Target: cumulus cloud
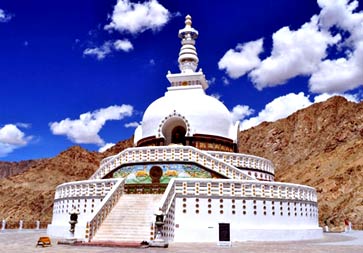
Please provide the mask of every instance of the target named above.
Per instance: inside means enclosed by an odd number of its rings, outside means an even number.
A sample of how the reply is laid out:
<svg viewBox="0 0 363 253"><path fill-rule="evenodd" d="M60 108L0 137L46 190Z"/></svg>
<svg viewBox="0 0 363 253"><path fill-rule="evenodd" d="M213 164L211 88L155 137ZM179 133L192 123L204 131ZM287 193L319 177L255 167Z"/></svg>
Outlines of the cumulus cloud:
<svg viewBox="0 0 363 253"><path fill-rule="evenodd" d="M2 9L0 9L0 22L4 23L9 22L12 18L13 16L12 15L7 13Z"/></svg>
<svg viewBox="0 0 363 253"><path fill-rule="evenodd" d="M146 2L140 3L132 3L127 0L118 0L118 1L114 8L111 18L111 22L107 25L105 27L106 30L116 30L120 32L128 32L132 34L137 34L149 29L155 31L159 29L165 25L169 20L171 15L170 15L169 11L156 0L151 0Z"/></svg>
<svg viewBox="0 0 363 253"><path fill-rule="evenodd" d="M261 123L265 121L272 122L286 117L298 110L305 108L313 103L309 100L309 96L305 96L303 92L297 93L299 94L292 93L276 98L265 106L265 108L259 112L257 116L247 119L241 122L240 129L243 130L256 126Z"/></svg>
<svg viewBox="0 0 363 253"><path fill-rule="evenodd" d="M222 58L219 63L219 69L225 69L230 78L237 78L243 75L248 74L257 89L261 90L266 87L271 87L284 84L290 79L299 76L309 76L309 90L316 93L342 93L357 88L363 84L363 11L358 12L357 8L359 4L357 0L339 0L335 1L327 0L317 0L321 10L319 14L312 16L310 20L296 30L292 30L288 27L281 28L272 35L273 44L270 56L262 60L255 58L253 67L246 65L251 55L258 56L257 51L244 49L239 52L230 49ZM245 51L251 51L250 55L244 55ZM244 44L254 43L255 41Z"/></svg>
<svg viewBox="0 0 363 253"><path fill-rule="evenodd" d="M25 146L32 140L33 136L26 136L26 134L19 129L17 125L13 124L7 124L0 128L0 157L3 157L14 151L16 149ZM21 127L23 126L18 126Z"/></svg>
<svg viewBox="0 0 363 253"><path fill-rule="evenodd" d="M314 16L309 23L305 23L298 31L292 31L287 27L282 28L273 34L273 48L271 54L271 56L263 60L259 66L250 73L250 77L255 84L256 88L260 90L269 86L274 86L285 83L289 79L299 75L309 75L315 70L322 59L326 57L326 50L329 45L336 43L340 39L340 35L331 36L329 32L320 31L318 25L318 17Z"/></svg>
<svg viewBox="0 0 363 253"><path fill-rule="evenodd" d="M233 122L239 121L244 119L245 117L249 116L254 113L254 110L249 107L250 106L244 105L237 105L232 109L231 113Z"/></svg>
<svg viewBox="0 0 363 253"><path fill-rule="evenodd" d="M218 63L219 70L225 70L230 77L235 79L240 77L244 75L251 70L258 66L261 62L258 56L263 50L263 38L258 40L254 41L243 44L238 44L236 49L232 49L228 50Z"/></svg>
<svg viewBox="0 0 363 253"><path fill-rule="evenodd" d="M116 40L113 45L116 50L127 52L131 51L133 48L133 46L129 40L125 39L123 40Z"/></svg>
<svg viewBox="0 0 363 253"><path fill-rule="evenodd" d="M333 60L327 59L320 63L317 70L312 75L309 81L309 86L311 91L316 93L325 92L342 92L356 88L359 86L363 85L363 40L358 44L357 43L355 51L345 58L341 58ZM362 31L363 34L363 28Z"/></svg>
<svg viewBox="0 0 363 253"><path fill-rule="evenodd" d="M114 146L116 144L114 143L106 143L106 144L101 147L100 147L98 151L102 153L106 151L108 149Z"/></svg>
<svg viewBox="0 0 363 253"><path fill-rule="evenodd" d="M276 98L272 101L264 106L266 107L260 111L257 116L252 117L248 119L243 120L240 125L240 130L245 130L252 127L256 126L265 121L268 122L272 122L280 119L285 118L297 111L305 108L315 103L321 102L325 101L334 96L340 96L344 97L349 101L357 103L359 102L358 94L352 94L330 93L323 93L312 98L308 95L306 95L302 92L298 93L299 94L292 93ZM242 119L254 113L253 109L251 109L247 106L244 107L248 107L241 111L242 116L244 111L250 112L240 119Z"/></svg>
<svg viewBox="0 0 363 253"><path fill-rule="evenodd" d="M363 85L363 12L355 12L358 6L358 1L354 1L342 0L336 1L318 0L318 4L322 9L320 15L320 25L325 29L331 29L332 27L336 27L342 30L342 32L348 32L350 36L337 45L346 51L345 56L335 59L326 59L320 63L319 68L312 75L309 81L311 91L316 92L342 92L356 88Z"/></svg>
<svg viewBox="0 0 363 253"><path fill-rule="evenodd" d="M91 112L84 113L79 116L79 119L74 119L74 120L67 118L58 122L53 122L49 123L50 128L52 133L56 135L65 135L70 140L75 143L82 144L96 144L100 146L106 145L105 144L104 140L99 136L99 132L108 120L120 120L127 116L131 116L133 112L133 107L130 105L114 105Z"/></svg>
<svg viewBox="0 0 363 253"><path fill-rule="evenodd" d="M331 93L323 93L314 97L314 103L322 102L325 101L334 96L341 96L347 99L348 101L358 103L360 100L358 94L349 94Z"/></svg>
<svg viewBox="0 0 363 253"><path fill-rule="evenodd" d="M104 26L104 29L110 32L117 31L121 33L125 36L128 34L135 35L143 32L147 30L158 31L169 21L172 16L169 11L156 0L151 0L140 3L133 3L128 0L118 0L114 7L112 15L110 15L110 23ZM129 39L119 39L114 41L110 40L104 42L102 46L88 47L83 51L83 55L88 55L96 57L98 60L102 60L113 52L118 51L131 52L134 48ZM155 61L151 59L150 64L154 66ZM91 30L90 35L94 34ZM177 12L174 16L178 15Z"/></svg>
<svg viewBox="0 0 363 253"><path fill-rule="evenodd" d="M124 124L124 127L129 128L135 128L139 126L140 124L137 122L132 122Z"/></svg>

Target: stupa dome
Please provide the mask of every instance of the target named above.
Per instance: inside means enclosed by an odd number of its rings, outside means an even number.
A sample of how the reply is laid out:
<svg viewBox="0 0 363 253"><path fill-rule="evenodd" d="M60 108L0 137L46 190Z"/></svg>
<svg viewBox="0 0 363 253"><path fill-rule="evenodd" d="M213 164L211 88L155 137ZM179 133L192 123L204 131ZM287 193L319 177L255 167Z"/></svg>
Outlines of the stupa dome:
<svg viewBox="0 0 363 253"><path fill-rule="evenodd" d="M174 128L178 126L185 128L185 136L192 136L198 134L216 136L230 139L236 143L238 124L233 124L232 118L230 113L224 104L212 96L206 95L203 88L199 85L194 86L187 86L169 87L164 96L151 103L145 112L141 124L135 132L135 144L141 139L154 136L158 138L162 137L167 138L169 132Z"/></svg>

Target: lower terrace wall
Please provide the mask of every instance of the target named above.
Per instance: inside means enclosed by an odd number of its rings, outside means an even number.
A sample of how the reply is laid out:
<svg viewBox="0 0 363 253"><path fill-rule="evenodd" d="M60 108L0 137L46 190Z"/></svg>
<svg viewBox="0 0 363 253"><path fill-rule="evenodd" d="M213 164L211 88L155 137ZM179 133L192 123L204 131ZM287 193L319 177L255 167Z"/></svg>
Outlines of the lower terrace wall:
<svg viewBox="0 0 363 253"><path fill-rule="evenodd" d="M219 223L230 223L230 241L282 241L293 240L316 239L322 237L322 230L318 226L318 210L316 204L312 202L287 200L281 201L272 200L252 199L237 197L232 198L226 197L199 197L177 196L175 200L175 228L173 233L175 242L219 242Z"/></svg>
<svg viewBox="0 0 363 253"><path fill-rule="evenodd" d="M87 222L89 222L103 204L105 197L114 187L118 181L117 179L105 179L101 180L90 180L70 182L58 186L56 190L53 210L52 223L48 225L47 232L51 237L66 238L76 238L84 240L86 236L86 230ZM74 209L78 214L78 218L74 234L69 233L70 227L70 214Z"/></svg>

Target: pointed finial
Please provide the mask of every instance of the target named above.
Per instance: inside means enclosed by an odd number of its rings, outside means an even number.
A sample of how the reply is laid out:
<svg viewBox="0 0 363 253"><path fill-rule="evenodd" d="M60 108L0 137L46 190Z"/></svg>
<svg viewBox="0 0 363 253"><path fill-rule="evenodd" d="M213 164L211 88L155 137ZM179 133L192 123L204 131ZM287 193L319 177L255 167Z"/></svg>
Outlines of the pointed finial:
<svg viewBox="0 0 363 253"><path fill-rule="evenodd" d="M196 71L199 60L197 54L195 46L195 39L197 39L198 35L198 31L191 27L192 21L191 15L187 15L185 18L185 26L183 29L179 30L179 36L182 40L181 42L182 46L180 50L178 61L179 63L179 68L182 73L189 72L194 72Z"/></svg>
<svg viewBox="0 0 363 253"><path fill-rule="evenodd" d="M190 14L189 16L188 14L185 18L185 25L189 27L191 27L192 22Z"/></svg>

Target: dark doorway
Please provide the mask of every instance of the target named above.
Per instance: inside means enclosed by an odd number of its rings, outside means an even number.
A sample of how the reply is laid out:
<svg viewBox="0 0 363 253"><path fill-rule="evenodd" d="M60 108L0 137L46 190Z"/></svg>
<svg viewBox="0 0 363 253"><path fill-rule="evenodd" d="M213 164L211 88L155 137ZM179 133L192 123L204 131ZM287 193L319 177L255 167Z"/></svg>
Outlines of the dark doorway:
<svg viewBox="0 0 363 253"><path fill-rule="evenodd" d="M153 184L158 184L160 183L160 179L163 173L162 169L158 166L153 166L150 170L149 174L151 178Z"/></svg>
<svg viewBox="0 0 363 253"><path fill-rule="evenodd" d="M185 128L181 126L176 126L172 131L172 139L171 143L177 144L181 144L185 145L185 138L186 132Z"/></svg>
<svg viewBox="0 0 363 253"><path fill-rule="evenodd" d="M228 223L219 223L219 241L230 241L230 224Z"/></svg>

